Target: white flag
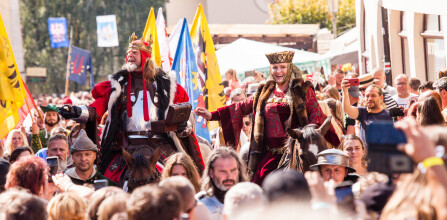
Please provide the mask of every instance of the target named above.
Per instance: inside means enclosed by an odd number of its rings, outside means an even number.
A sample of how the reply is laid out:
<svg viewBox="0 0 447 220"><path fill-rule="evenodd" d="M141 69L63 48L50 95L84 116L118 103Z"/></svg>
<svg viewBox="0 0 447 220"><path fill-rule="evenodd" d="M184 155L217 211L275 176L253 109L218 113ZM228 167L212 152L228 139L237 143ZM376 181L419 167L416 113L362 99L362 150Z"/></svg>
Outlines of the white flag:
<svg viewBox="0 0 447 220"><path fill-rule="evenodd" d="M107 15L103 16L98 16L96 17L97 25L97 35L98 47L112 47L119 46L117 27L115 15Z"/></svg>
<svg viewBox="0 0 447 220"><path fill-rule="evenodd" d="M158 11L157 17L156 20L157 33L160 51L161 61L161 66L164 71L169 72L171 69L173 59L170 52L168 40L168 36L167 34L165 21L162 12L162 8L160 7Z"/></svg>
<svg viewBox="0 0 447 220"><path fill-rule="evenodd" d="M168 40L169 43L170 53L171 54L175 56L177 47L181 32L183 20L183 18L181 18L171 33Z"/></svg>

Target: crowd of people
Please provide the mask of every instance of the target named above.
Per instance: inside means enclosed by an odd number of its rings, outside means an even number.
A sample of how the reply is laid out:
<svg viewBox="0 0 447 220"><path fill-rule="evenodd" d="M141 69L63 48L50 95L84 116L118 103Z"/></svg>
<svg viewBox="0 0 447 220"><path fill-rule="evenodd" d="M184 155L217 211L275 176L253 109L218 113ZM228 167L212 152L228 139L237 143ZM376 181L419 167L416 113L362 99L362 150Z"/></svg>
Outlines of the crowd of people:
<svg viewBox="0 0 447 220"><path fill-rule="evenodd" d="M111 75L110 80L99 84L90 92L79 92L63 98L46 95L33 97L39 108L30 113L30 118L20 128L10 131L0 149L0 218L5 219L204 219L237 219L306 218L324 219L331 218L356 219L447 219L447 171L444 164L447 141L447 71L441 71L436 82L423 82L400 73L393 80L394 87L386 84L386 74L381 68L359 76L355 69L335 67L326 81L319 72L306 77L292 62L294 54L290 51L265 55L272 66L269 75L254 71L240 83L235 70L229 70L226 74L224 93L227 99L226 105L213 112L203 108L194 109L190 118L201 117L209 121L219 121L220 126L212 131L209 139L194 135L194 125L188 119L178 122L171 131L169 105L181 109L181 103L189 101L185 91L172 80L171 76L155 66L150 58L150 45L132 35L123 70ZM384 158L369 158L369 125L378 121L387 121L404 134L407 142L395 146L410 158L415 167L412 173L381 173L368 169L368 165ZM159 121L166 123L157 128Z"/></svg>

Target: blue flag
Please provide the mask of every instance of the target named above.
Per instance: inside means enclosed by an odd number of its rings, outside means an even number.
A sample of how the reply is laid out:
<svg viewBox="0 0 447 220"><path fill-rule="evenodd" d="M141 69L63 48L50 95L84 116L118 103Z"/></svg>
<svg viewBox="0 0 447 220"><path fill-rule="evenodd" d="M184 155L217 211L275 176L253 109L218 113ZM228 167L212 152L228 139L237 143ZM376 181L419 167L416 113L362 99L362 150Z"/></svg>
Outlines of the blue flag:
<svg viewBox="0 0 447 220"><path fill-rule="evenodd" d="M86 71L90 72L91 82L91 88L95 87L94 86L93 74L92 70L91 59L91 55L89 51L73 46L71 46L71 50L69 64L69 79L83 85L85 85L86 77Z"/></svg>
<svg viewBox="0 0 447 220"><path fill-rule="evenodd" d="M177 46L176 52L172 66L172 70L177 73L177 81L180 85L184 87L189 97L189 101L194 109L201 107L205 108L205 104L201 89L198 83L198 77L197 72L198 70L193 50L187 22L184 17L182 28L180 34L179 40ZM196 134L210 141L208 126L206 121L203 117L199 117L195 119Z"/></svg>
<svg viewBox="0 0 447 220"><path fill-rule="evenodd" d="M51 41L51 47L53 48L64 47L68 47L69 45L69 41L67 35L67 22L65 17L60 17L56 18L48 18L48 25L49 33Z"/></svg>

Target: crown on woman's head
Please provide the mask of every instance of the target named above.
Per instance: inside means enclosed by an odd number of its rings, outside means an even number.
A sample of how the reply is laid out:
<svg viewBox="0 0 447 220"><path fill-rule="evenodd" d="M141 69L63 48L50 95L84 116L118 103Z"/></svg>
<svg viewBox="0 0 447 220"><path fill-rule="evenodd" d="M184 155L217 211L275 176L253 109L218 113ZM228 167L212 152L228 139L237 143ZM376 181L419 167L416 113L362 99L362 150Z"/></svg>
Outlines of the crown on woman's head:
<svg viewBox="0 0 447 220"><path fill-rule="evenodd" d="M270 64L285 63L291 63L293 59L294 55L294 51L285 51L283 52L279 52L266 54L267 59L269 60Z"/></svg>
<svg viewBox="0 0 447 220"><path fill-rule="evenodd" d="M152 49L151 50L152 42L152 36L149 37L148 41L144 41L144 39L142 38L138 39L134 32L129 38L129 44L128 49L135 49L147 52L150 54Z"/></svg>

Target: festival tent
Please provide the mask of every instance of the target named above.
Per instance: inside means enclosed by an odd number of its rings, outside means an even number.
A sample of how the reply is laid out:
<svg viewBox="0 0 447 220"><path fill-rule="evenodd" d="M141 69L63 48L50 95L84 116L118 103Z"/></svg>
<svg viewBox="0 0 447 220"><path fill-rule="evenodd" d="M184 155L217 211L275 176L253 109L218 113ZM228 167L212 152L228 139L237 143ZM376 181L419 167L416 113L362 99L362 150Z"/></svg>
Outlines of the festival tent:
<svg viewBox="0 0 447 220"><path fill-rule="evenodd" d="M330 59L316 53L279 46L271 44L240 38L215 52L218 60L219 68L222 76L224 76L225 72L230 69L235 69L240 79L245 78L245 73L254 70L265 73L269 72L270 65L267 58L264 55L268 53L279 52L291 50L295 51L293 62L296 65L303 71L307 70L308 74L320 70L316 68L322 67L325 73L330 73Z"/></svg>
<svg viewBox="0 0 447 220"><path fill-rule="evenodd" d="M341 65L346 63L357 64L359 63L358 55L359 49L358 37L359 33L359 28L355 27L345 33L332 41L331 48L324 56L330 59L331 64L337 64Z"/></svg>

